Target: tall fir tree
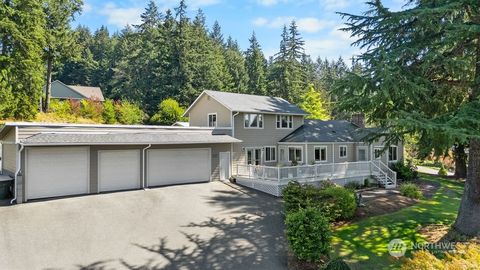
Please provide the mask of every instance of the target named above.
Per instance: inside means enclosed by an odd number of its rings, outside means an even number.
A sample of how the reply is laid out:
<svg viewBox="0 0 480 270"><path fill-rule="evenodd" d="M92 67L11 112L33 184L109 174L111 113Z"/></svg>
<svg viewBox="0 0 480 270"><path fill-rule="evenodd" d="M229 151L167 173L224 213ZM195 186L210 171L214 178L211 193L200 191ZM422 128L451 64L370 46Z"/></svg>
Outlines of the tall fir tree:
<svg viewBox="0 0 480 270"><path fill-rule="evenodd" d="M254 31L249 41L249 47L245 53L245 63L246 69L248 76L248 82L247 93L251 94L266 95L266 61L260 45L257 40L255 33Z"/></svg>
<svg viewBox="0 0 480 270"><path fill-rule="evenodd" d="M230 37L228 37L225 48L224 53L225 63L229 74L232 79L231 91L238 93L247 93L248 76L246 70L245 59L243 55L237 42Z"/></svg>

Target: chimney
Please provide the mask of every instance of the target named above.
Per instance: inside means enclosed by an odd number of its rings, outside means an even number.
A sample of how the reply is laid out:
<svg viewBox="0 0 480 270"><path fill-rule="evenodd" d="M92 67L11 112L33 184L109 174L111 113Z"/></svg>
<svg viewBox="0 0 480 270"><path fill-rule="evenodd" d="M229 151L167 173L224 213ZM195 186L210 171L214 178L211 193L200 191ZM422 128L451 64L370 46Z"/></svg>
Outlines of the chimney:
<svg viewBox="0 0 480 270"><path fill-rule="evenodd" d="M364 128L365 126L365 117L363 113L354 113L351 118L351 122L361 128Z"/></svg>

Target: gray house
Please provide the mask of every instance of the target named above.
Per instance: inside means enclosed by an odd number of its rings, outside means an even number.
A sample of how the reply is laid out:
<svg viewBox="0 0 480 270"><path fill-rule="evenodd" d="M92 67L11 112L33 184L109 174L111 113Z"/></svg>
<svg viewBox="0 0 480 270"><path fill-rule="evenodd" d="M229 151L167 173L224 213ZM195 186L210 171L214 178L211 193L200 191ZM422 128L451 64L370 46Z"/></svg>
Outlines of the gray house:
<svg viewBox="0 0 480 270"><path fill-rule="evenodd" d="M0 142L2 146L2 176L14 179L14 200L18 203L36 199L97 193L217 180L228 180L230 176L235 176L237 183L279 196L282 187L292 180L312 182L330 179L343 183L349 179L359 180L372 176L387 187L395 185L396 175L388 168L387 163L402 159L403 148L401 144L385 146L381 142L370 144L363 143L364 136L368 130L346 121L326 121L304 120L306 113L294 105L280 98L210 91L204 91L188 109L185 114L189 116L189 125L171 126L62 124L19 122L8 122L0 130Z"/></svg>
<svg viewBox="0 0 480 270"><path fill-rule="evenodd" d="M58 99L63 100L68 99L75 100L90 99L103 102L105 100L102 92L99 87L84 86L72 85L66 85L60 81L56 80L51 83L51 99Z"/></svg>

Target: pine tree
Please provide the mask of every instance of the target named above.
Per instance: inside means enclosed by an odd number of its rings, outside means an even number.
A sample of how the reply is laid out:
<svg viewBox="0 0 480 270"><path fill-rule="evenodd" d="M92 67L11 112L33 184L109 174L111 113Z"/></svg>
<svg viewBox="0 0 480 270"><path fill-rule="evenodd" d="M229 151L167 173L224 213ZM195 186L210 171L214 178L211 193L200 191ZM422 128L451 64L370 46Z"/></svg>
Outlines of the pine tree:
<svg viewBox="0 0 480 270"><path fill-rule="evenodd" d="M450 1L445 0L437 1L426 0L412 2L405 10L394 12L386 9L380 1L369 2L370 10L363 15L341 14L349 21L346 29L358 37L356 44L367 50L357 59L364 64L364 71L359 74L350 73L346 78L338 83L336 93L339 97L339 106L343 109L354 111L364 111L370 120L383 127L387 144L400 140L403 134L419 134L420 140L449 139L452 146L454 142L469 143L469 160L468 173L464 192L456 221L453 226L458 232L468 235L480 235L480 165L480 36L480 2L464 0ZM437 143L437 148L444 145Z"/></svg>
<svg viewBox="0 0 480 270"><path fill-rule="evenodd" d="M261 47L256 38L255 32L253 32L251 37L249 40L250 45L245 54L245 59L246 69L248 76L248 82L247 93L253 94L264 95L266 94L266 61L262 51Z"/></svg>
<svg viewBox="0 0 480 270"><path fill-rule="evenodd" d="M224 52L225 63L229 74L232 79L232 83L231 90L238 93L246 93L247 91L248 75L245 66L245 60L243 55L237 42L230 37L228 37L226 44L226 48Z"/></svg>
<svg viewBox="0 0 480 270"><path fill-rule="evenodd" d="M215 21L213 25L212 30L210 34L210 38L212 38L218 45L223 46L224 46L224 40L220 24L217 22L219 21Z"/></svg>
<svg viewBox="0 0 480 270"><path fill-rule="evenodd" d="M157 28L160 24L162 19L162 15L159 11L157 6L153 0L150 0L144 12L140 15L142 23L141 24L136 26L136 28L140 29L140 31L144 31L147 29Z"/></svg>

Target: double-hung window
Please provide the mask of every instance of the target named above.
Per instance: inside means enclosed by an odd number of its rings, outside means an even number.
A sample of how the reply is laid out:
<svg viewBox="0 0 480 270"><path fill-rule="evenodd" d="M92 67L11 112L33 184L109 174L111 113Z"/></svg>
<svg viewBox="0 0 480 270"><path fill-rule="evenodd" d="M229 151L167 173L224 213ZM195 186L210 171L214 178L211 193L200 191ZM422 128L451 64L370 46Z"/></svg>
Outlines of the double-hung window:
<svg viewBox="0 0 480 270"><path fill-rule="evenodd" d="M288 161L291 162L293 161L302 162L302 147L288 147Z"/></svg>
<svg viewBox="0 0 480 270"><path fill-rule="evenodd" d="M263 115L261 114L250 113L246 113L245 115L244 113L244 127L247 128L263 128Z"/></svg>
<svg viewBox="0 0 480 270"><path fill-rule="evenodd" d="M347 146L343 145L341 146L339 146L339 157L342 158L346 158L347 156Z"/></svg>
<svg viewBox="0 0 480 270"><path fill-rule="evenodd" d="M327 160L327 147L325 146L316 146L314 149L314 157L316 162L326 162Z"/></svg>
<svg viewBox="0 0 480 270"><path fill-rule="evenodd" d="M272 162L276 161L276 147L272 146L267 146L269 147L265 147L265 161L268 162Z"/></svg>
<svg viewBox="0 0 480 270"><path fill-rule="evenodd" d="M289 129L293 128L293 116L291 115L277 115L276 118L276 127L280 129Z"/></svg>
<svg viewBox="0 0 480 270"><path fill-rule="evenodd" d="M389 161L397 161L398 159L398 150L397 146L390 146L389 149Z"/></svg>
<svg viewBox="0 0 480 270"><path fill-rule="evenodd" d="M216 127L217 125L217 114L215 113L211 113L209 114L208 115L208 127Z"/></svg>

